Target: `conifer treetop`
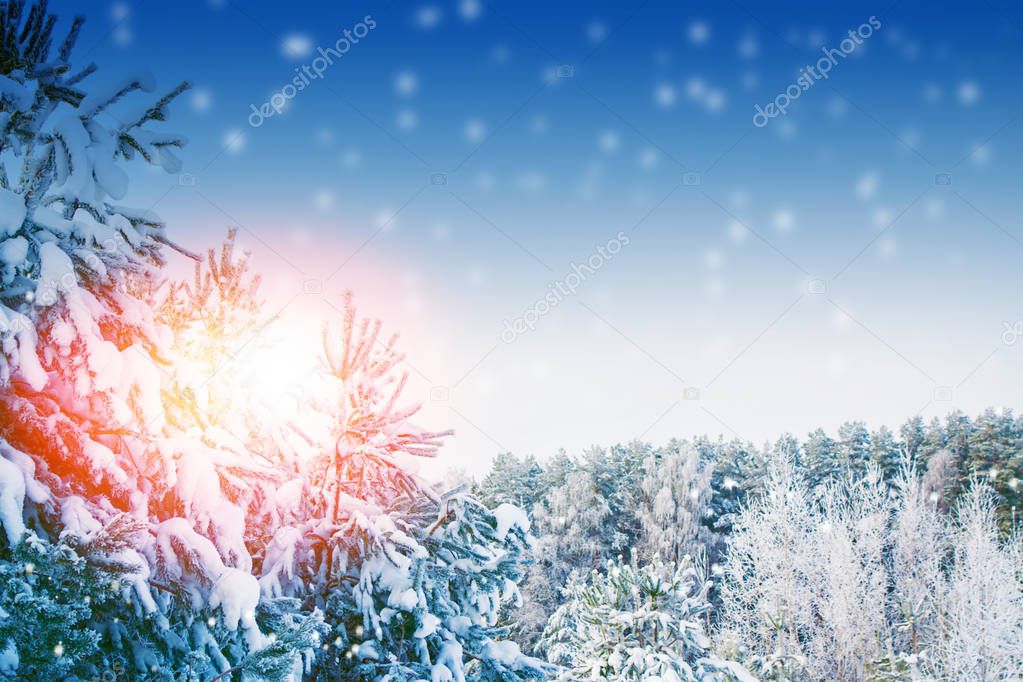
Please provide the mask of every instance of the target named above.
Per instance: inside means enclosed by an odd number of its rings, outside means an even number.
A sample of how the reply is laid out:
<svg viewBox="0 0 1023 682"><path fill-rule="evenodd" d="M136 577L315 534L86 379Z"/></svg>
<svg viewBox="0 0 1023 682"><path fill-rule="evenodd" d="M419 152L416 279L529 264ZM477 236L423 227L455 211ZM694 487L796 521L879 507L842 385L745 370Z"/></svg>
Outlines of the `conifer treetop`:
<svg viewBox="0 0 1023 682"><path fill-rule="evenodd" d="M193 256L167 238L164 224L153 212L119 204L128 194L128 176L123 166L137 157L172 174L181 168L175 152L184 146L185 138L154 127L166 119L170 103L190 86L183 82L155 100L140 102L132 95L153 92L153 77L144 73L127 77L108 87L86 91L86 81L97 69L92 63L75 71L72 56L84 19L75 18L66 33L58 39L56 16L48 13L47 3L12 0L0 4L0 290L0 338L17 339L14 347L6 343L0 383L10 382L12 370L37 391L47 379L34 354L36 341L35 327L41 311L62 302L79 321L69 326L62 346L91 335L87 319L102 321L104 308L123 318L124 336L146 335L146 325L120 290L131 276L151 276L165 261L162 252L164 245Z"/></svg>

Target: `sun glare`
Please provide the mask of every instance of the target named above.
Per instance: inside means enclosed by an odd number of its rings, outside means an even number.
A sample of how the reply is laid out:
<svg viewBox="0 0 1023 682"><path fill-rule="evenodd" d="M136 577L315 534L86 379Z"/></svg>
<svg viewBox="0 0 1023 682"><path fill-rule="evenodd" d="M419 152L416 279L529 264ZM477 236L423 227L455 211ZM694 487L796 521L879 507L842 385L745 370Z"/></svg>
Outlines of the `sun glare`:
<svg viewBox="0 0 1023 682"><path fill-rule="evenodd" d="M297 410L302 397L316 381L318 364L318 344L314 340L318 336L285 329L281 324L260 334L244 347L232 362L236 396L240 403L261 411L272 410L275 416L288 419Z"/></svg>

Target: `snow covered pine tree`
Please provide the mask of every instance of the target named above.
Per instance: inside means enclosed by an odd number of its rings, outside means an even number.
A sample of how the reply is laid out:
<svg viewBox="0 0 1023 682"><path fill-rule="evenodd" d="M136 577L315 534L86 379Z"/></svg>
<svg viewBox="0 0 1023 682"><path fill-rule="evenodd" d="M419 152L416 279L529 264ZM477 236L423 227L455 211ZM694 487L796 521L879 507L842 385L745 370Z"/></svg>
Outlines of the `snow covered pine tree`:
<svg viewBox="0 0 1023 682"><path fill-rule="evenodd" d="M528 516L508 502L491 511L461 489L439 496L415 474L408 456L434 456L445 433L425 432L407 422L420 408L398 406L408 375L396 376L394 371L404 358L394 350L396 336L382 342L379 322L358 321L349 297L340 341L335 343L325 329L324 342L330 385L316 405L328 430L317 435L315 423L304 424L303 432L310 434L314 452L295 460L295 478L285 484L294 494L287 523L276 531L263 557L261 583L265 596L293 596L324 610L334 646L315 661L312 679L404 681L525 680L543 678L549 666L524 655L497 622L502 605L516 599L530 541Z"/></svg>
<svg viewBox="0 0 1023 682"><path fill-rule="evenodd" d="M645 566L610 559L603 571L593 571L587 581L574 574L565 590L566 601L552 616L541 643L552 661L565 666L564 680L591 680L677 682L753 682L754 678L739 664L716 657L710 651L710 641L703 624L703 616L710 606L706 597L710 584L701 580L687 555L677 564L664 564L658 560Z"/></svg>
<svg viewBox="0 0 1023 682"><path fill-rule="evenodd" d="M231 668L266 672L291 670L299 648L309 647L314 620L280 629L279 643L270 646L256 622L259 588L249 569L240 528L203 537L200 522L176 517L182 484L198 462L215 459L201 442L174 441L168 437L162 399L165 331L155 324L149 301L134 295L136 281L154 277L163 263L162 248L172 245L156 215L115 204L128 193L128 176L122 166L136 157L172 173L179 168L174 152L185 140L153 128L166 118L168 105L188 86L184 83L159 99L131 105L131 95L152 90L151 78L142 74L88 94L82 85L95 70L94 64L73 72L70 58L83 21L77 18L58 47L53 46L57 21L43 3L0 3L0 409L0 569L4 578L0 595L0 647L4 673L22 679L89 677L123 669L136 679L207 678ZM261 612L280 621L280 604L267 604ZM214 506L224 500L219 494L206 502Z"/></svg>
<svg viewBox="0 0 1023 682"><path fill-rule="evenodd" d="M208 350L225 339L193 343L189 316L167 300L157 316L153 280L159 275L165 247L174 248L156 215L118 205L129 189L123 163L139 158L174 174L183 139L154 129L185 84L152 103L129 106L130 95L153 88L145 75L88 95L81 85L96 67L73 72L69 60L82 23L78 18L58 48L52 46L57 20L39 3L0 2L0 436L0 676L21 679L83 679L112 674L138 680L277 680L339 676L345 679L521 680L542 676L542 664L521 655L496 624L498 607L514 597L529 540L527 519L510 504L491 512L461 492L438 497L407 468L403 456L434 454L439 436L410 428L405 421L416 411L395 406L402 384L390 374L400 359L391 346L375 349L377 327L355 330L352 310L316 413L311 435L285 424L251 433L252 418L210 413L217 404L195 392L196 346ZM227 248L217 266L215 287L192 290L249 315L245 302L256 290L229 290L241 277ZM249 326L221 330L228 345ZM269 455L249 445L274 445Z"/></svg>

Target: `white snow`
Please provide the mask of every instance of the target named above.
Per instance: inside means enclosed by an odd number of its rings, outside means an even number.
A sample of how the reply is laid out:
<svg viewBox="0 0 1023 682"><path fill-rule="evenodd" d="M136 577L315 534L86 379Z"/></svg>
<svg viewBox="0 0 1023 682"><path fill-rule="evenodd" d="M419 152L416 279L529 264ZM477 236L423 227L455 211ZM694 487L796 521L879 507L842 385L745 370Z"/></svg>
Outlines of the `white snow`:
<svg viewBox="0 0 1023 682"><path fill-rule="evenodd" d="M0 263L12 267L16 267L24 261L28 254L28 242L22 237L17 237L0 242Z"/></svg>
<svg viewBox="0 0 1023 682"><path fill-rule="evenodd" d="M435 633L440 623L440 619L427 611L421 616L419 625L413 636L420 639L428 637Z"/></svg>
<svg viewBox="0 0 1023 682"><path fill-rule="evenodd" d="M12 237L23 225L27 212L24 201L24 197L6 188L0 188L0 238Z"/></svg>
<svg viewBox="0 0 1023 682"><path fill-rule="evenodd" d="M152 92L155 87L155 76L147 70L143 70L136 73L128 74L112 79L103 87L96 87L81 102L78 109L78 113L83 116L88 117L111 103L128 84L137 84L142 92Z"/></svg>
<svg viewBox="0 0 1023 682"><path fill-rule="evenodd" d="M520 647L514 642L510 640L504 640L502 641L491 641L487 643L485 648L487 656L513 669L517 669L523 657Z"/></svg>
<svg viewBox="0 0 1023 682"><path fill-rule="evenodd" d="M225 568L209 596L209 606L214 608L218 607L222 608L224 624L232 630L238 629L239 623L247 629L256 628L255 610L259 600L259 584L255 577L245 572L232 568Z"/></svg>
<svg viewBox="0 0 1023 682"><path fill-rule="evenodd" d="M432 682L446 681L465 682L465 677L463 667L463 646L455 640L449 640L444 642L438 654L432 670Z"/></svg>
<svg viewBox="0 0 1023 682"><path fill-rule="evenodd" d="M25 497L35 504L42 504L51 498L48 488L36 479L35 474L36 470L35 461L28 455L11 447L0 439L0 455L6 458L21 469L26 483Z"/></svg>
<svg viewBox="0 0 1023 682"><path fill-rule="evenodd" d="M73 265L70 258L55 242L45 242L40 247L40 272L35 294L35 305L46 307L55 304L59 299L61 295L69 291L77 282Z"/></svg>
<svg viewBox="0 0 1023 682"><path fill-rule="evenodd" d="M26 490L24 477L20 468L5 458L0 456L0 520L10 545L14 545L18 542L25 531L25 527L22 515L23 504Z"/></svg>
<svg viewBox="0 0 1023 682"><path fill-rule="evenodd" d="M528 533L531 527L529 518L525 511L515 505L508 503L503 503L496 508L493 512L497 521L497 530L496 532L498 539L503 540L512 528L517 527L523 531Z"/></svg>
<svg viewBox="0 0 1023 682"><path fill-rule="evenodd" d="M186 519L177 518L162 522L156 528L156 542L157 554L165 572L172 578L181 582L188 588L194 598L205 599L210 607L221 609L225 626L232 630L242 627L250 646L258 648L264 644L264 639L255 620L255 610L260 598L260 588L257 579L248 572L224 565L223 561L215 546L210 540L194 531ZM207 595L203 595L205 581L213 582L213 586ZM177 554L176 547L187 553L187 566L183 558Z"/></svg>
<svg viewBox="0 0 1023 682"><path fill-rule="evenodd" d="M65 219L53 209L45 207L37 207L33 210L32 217L32 221L57 236L64 236L70 234L73 228L71 221Z"/></svg>
<svg viewBox="0 0 1023 682"><path fill-rule="evenodd" d="M56 174L56 179L49 191L69 202L79 198L88 197L93 183L93 178L89 161L88 147L91 142L90 136L85 128L78 112L66 103L61 103L55 110L52 128Z"/></svg>
<svg viewBox="0 0 1023 682"><path fill-rule="evenodd" d="M20 663L19 655L13 641L8 640L2 650L0 650L0 674L13 676L16 673Z"/></svg>
<svg viewBox="0 0 1023 682"><path fill-rule="evenodd" d="M75 495L64 499L60 504L60 517L64 528L62 532L84 540L91 534L101 530L103 526L91 513L82 497Z"/></svg>
<svg viewBox="0 0 1023 682"><path fill-rule="evenodd" d="M264 595L270 598L279 597L285 594L284 585L290 582L294 577L295 573L296 553L302 542L302 533L300 529L289 526L285 526L278 529L267 547L263 562L263 574L259 579L261 590Z"/></svg>
<svg viewBox="0 0 1023 682"><path fill-rule="evenodd" d="M37 340L35 330L31 322L27 317L0 305L0 342L2 342L2 349L15 372L36 391L41 391L48 381L47 373L41 366L36 347ZM0 383L9 378L0 373ZM9 335L8 341L4 342L3 335ZM4 368L0 363L0 371Z"/></svg>
<svg viewBox="0 0 1023 682"><path fill-rule="evenodd" d="M282 510L289 511L297 509L300 505L302 501L303 489L303 480L300 478L296 478L279 486L275 494L275 502Z"/></svg>
<svg viewBox="0 0 1023 682"><path fill-rule="evenodd" d="M13 105L13 108L19 111L28 113L31 109L37 88L37 81L31 79L28 83L23 83L7 76L0 76L0 97ZM6 105L4 108L9 109Z"/></svg>

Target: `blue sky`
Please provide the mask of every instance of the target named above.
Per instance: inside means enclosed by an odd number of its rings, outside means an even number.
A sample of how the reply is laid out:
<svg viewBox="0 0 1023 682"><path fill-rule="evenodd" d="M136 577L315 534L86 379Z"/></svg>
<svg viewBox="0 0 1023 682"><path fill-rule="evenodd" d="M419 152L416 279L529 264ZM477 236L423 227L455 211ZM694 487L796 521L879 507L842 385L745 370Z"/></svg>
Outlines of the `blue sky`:
<svg viewBox="0 0 1023 682"><path fill-rule="evenodd" d="M989 406L1020 407L1021 347L1006 330L1023 318L1023 231L1019 209L1023 100L1016 80L1023 62L1023 9L1007 2L761 3L570 3L458 1L336 3L190 0L173 4L150 2L55 2L55 10L87 15L80 56L102 65L97 80L148 68L166 88L185 78L196 86L176 107L172 128L188 136L182 179L141 171L133 200L162 214L179 241L199 250L211 246L234 224L266 274L268 303L299 331L331 317L341 289L352 288L363 308L404 334L415 394L427 403L425 421L458 430L443 464L478 470L500 449L545 456L597 443L705 434L760 440L858 418L875 425ZM621 230L630 242L511 344L501 341L501 331ZM765 127L753 125L754 106L773 102L798 76L873 16L881 26ZM257 129L248 115L368 15L377 26Z"/></svg>

